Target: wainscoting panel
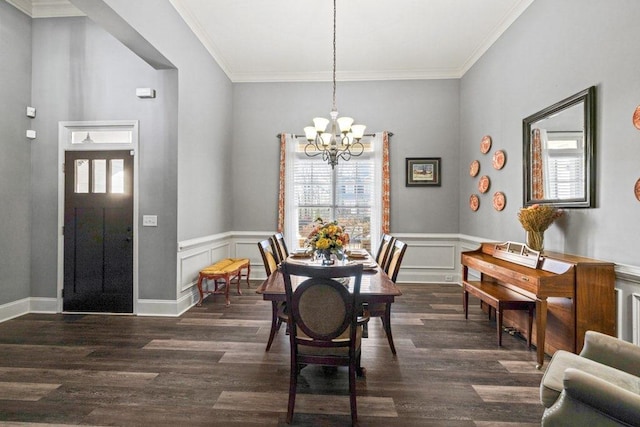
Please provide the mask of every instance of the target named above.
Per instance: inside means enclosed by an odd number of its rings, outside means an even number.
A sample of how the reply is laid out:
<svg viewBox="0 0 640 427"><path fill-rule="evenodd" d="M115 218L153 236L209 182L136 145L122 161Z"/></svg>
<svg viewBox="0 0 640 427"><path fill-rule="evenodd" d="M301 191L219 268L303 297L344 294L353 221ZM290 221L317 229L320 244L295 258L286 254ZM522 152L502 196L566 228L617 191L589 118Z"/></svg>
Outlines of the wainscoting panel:
<svg viewBox="0 0 640 427"><path fill-rule="evenodd" d="M408 245L397 280L400 283L442 283L447 282L458 283L461 277L458 235L438 234L392 234L398 239L404 241Z"/></svg>

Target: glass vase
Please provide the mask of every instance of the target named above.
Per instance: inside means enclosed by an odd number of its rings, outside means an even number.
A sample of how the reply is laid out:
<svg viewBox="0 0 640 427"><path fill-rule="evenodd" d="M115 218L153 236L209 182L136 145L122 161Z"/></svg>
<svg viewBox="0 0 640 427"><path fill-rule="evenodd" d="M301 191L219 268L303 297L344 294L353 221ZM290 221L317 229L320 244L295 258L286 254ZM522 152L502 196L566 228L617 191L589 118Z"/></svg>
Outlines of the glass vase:
<svg viewBox="0 0 640 427"><path fill-rule="evenodd" d="M533 250L542 252L544 247L544 231L527 231L526 238L526 245Z"/></svg>
<svg viewBox="0 0 640 427"><path fill-rule="evenodd" d="M322 265L328 266L329 265L333 265L335 261L336 260L333 260L331 256L331 252L327 250L326 251L322 250L324 251L318 251L318 257L321 261Z"/></svg>

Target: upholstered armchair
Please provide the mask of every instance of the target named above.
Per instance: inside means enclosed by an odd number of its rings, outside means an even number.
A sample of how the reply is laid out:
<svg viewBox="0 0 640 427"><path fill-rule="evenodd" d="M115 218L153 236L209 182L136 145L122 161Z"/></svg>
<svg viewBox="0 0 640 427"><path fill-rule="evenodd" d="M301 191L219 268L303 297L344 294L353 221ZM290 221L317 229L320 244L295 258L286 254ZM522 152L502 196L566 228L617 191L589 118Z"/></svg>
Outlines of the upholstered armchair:
<svg viewBox="0 0 640 427"><path fill-rule="evenodd" d="M585 336L585 345L579 355L560 350L555 353L542 379L540 389L540 400L546 408L542 421L542 426L604 426L623 425L640 426L640 347L610 336L589 330Z"/></svg>

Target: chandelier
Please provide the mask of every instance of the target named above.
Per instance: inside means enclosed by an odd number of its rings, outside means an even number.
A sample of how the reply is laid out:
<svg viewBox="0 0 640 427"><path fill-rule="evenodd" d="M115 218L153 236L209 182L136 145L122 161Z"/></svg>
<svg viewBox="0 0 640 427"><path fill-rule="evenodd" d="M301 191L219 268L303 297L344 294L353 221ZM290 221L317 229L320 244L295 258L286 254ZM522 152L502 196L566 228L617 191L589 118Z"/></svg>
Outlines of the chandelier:
<svg viewBox="0 0 640 427"><path fill-rule="evenodd" d="M366 125L353 125L354 119L349 117L338 117L338 112L336 106L336 0L333 0L333 105L330 114L331 119L317 117L313 119L314 126L306 126L304 130L307 141L304 151L309 158L322 155L322 159L330 164L333 170L339 159L347 161L352 157L360 156L364 151L364 146L360 141L364 134ZM326 132L328 124L331 124L330 131Z"/></svg>

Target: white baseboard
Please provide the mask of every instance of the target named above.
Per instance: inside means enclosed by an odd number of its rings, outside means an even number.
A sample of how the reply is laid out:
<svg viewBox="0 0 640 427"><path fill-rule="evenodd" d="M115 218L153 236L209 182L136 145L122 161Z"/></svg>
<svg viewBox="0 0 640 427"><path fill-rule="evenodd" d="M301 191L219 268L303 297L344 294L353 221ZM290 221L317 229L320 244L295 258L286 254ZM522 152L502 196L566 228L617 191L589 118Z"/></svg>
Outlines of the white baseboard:
<svg viewBox="0 0 640 427"><path fill-rule="evenodd" d="M20 316L29 313L30 306L29 302L30 298L24 298L22 299L1 305L0 306L0 323Z"/></svg>

